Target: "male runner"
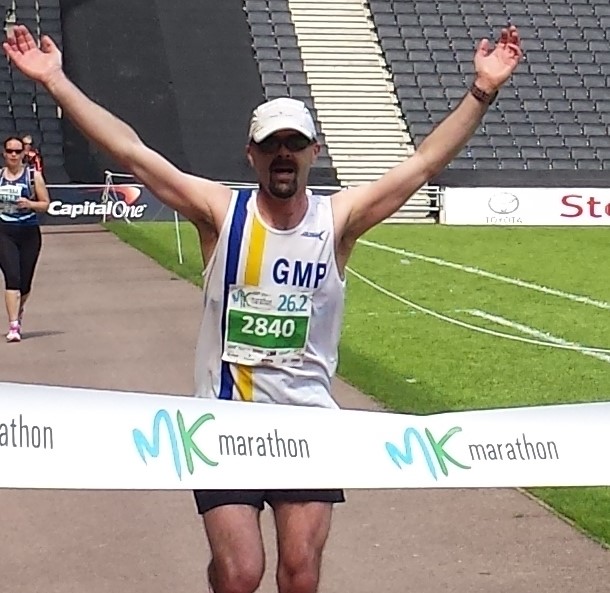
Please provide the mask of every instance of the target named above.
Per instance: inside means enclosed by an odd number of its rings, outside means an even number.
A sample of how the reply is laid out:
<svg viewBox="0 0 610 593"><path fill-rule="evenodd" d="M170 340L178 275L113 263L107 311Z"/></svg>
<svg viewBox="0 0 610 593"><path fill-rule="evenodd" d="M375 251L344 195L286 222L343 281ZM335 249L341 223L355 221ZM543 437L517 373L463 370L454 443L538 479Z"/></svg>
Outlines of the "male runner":
<svg viewBox="0 0 610 593"><path fill-rule="evenodd" d="M488 40L480 41L474 57L476 76L461 102L427 138L413 155L376 181L326 197L311 195L306 189L308 174L319 150L313 119L303 104L287 98L264 103L253 112L246 154L260 184L256 192L235 192L223 185L181 172L158 153L145 146L134 130L88 98L63 74L60 51L49 37L42 37L40 48L25 26L15 26L3 48L13 64L26 75L44 86L80 131L145 184L162 201L191 220L199 232L206 269L203 319L196 360L196 396L298 405L336 407L330 393L330 380L335 371L343 303L345 266L357 238L400 208L410 197L458 154L476 129L499 88L507 81L522 56L517 28L504 29L492 52ZM214 593L253 593L258 587L264 571L264 556L258 517L265 501L273 508L277 529L279 556L277 578L279 593L316 593L318 586L322 553L329 532L333 503L343 501L342 491L197 491L195 496L212 550L209 578Z"/></svg>

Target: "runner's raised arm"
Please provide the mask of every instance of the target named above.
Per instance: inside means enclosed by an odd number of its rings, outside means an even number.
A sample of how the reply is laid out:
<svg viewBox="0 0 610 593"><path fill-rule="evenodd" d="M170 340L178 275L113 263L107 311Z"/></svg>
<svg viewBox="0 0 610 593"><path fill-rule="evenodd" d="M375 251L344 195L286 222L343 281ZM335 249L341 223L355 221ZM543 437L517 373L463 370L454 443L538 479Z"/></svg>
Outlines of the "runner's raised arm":
<svg viewBox="0 0 610 593"><path fill-rule="evenodd" d="M133 128L90 99L74 84L69 80L62 68L62 54L50 37L42 35L40 48L26 26L13 27L10 35L3 44L4 51L13 64L25 75L44 86L62 109L64 113L84 135L96 144L143 183L164 203L195 222L202 221L216 229L220 229L232 191L221 184L184 173L157 152L144 144Z"/></svg>

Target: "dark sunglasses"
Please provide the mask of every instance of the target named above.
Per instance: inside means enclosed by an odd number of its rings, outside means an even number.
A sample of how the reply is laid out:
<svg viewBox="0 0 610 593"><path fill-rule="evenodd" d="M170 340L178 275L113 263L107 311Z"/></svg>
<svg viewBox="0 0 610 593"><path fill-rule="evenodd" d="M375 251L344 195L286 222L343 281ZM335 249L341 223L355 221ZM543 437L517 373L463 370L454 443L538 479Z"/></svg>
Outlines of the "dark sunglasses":
<svg viewBox="0 0 610 593"><path fill-rule="evenodd" d="M19 154L23 152L23 149L10 149L6 148L5 151L8 154Z"/></svg>
<svg viewBox="0 0 610 593"><path fill-rule="evenodd" d="M301 134L295 134L284 137L271 136L266 138L259 143L253 142L254 145L262 152L268 154L272 154L278 151L282 145L292 152L298 152L303 150L312 144L314 142Z"/></svg>

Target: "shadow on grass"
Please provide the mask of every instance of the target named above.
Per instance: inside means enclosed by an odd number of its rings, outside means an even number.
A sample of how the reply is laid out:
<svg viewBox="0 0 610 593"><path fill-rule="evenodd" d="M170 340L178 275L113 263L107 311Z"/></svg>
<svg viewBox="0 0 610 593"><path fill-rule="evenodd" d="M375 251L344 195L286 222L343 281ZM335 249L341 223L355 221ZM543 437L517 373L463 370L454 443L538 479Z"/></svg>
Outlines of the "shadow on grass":
<svg viewBox="0 0 610 593"><path fill-rule="evenodd" d="M374 359L353 348L349 343L341 342L340 349L338 375L346 382L370 397L388 411L411 414L430 414L450 411L445 397L428 385L420 383L412 383L405 375L397 376L395 372L383 366L383 360Z"/></svg>

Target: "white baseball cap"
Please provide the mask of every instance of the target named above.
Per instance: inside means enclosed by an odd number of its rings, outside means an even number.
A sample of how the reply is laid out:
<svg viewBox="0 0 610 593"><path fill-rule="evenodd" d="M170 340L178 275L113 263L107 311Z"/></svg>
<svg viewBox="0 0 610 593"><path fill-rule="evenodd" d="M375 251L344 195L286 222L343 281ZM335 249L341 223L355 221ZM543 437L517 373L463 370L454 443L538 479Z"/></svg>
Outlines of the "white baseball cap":
<svg viewBox="0 0 610 593"><path fill-rule="evenodd" d="M289 98L278 98L259 105L253 112L250 123L249 138L258 143L279 130L289 129L298 131L312 141L317 134L314 122L310 111L302 101Z"/></svg>

